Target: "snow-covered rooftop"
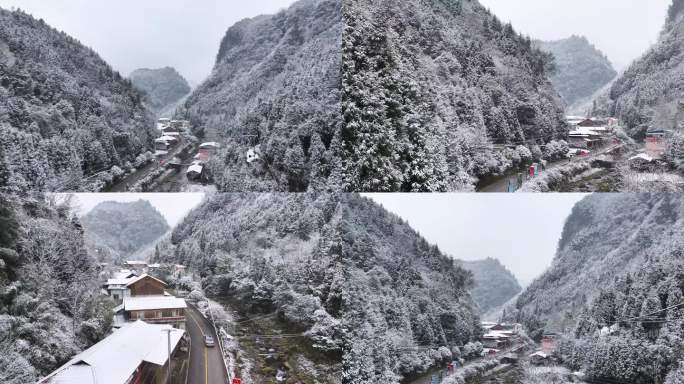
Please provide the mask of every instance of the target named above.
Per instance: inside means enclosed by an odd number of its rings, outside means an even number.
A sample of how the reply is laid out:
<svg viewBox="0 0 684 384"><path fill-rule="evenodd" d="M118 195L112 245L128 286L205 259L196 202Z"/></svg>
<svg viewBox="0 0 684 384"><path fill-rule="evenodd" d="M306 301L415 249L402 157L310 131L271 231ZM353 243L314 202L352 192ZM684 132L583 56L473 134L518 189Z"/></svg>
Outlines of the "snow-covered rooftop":
<svg viewBox="0 0 684 384"><path fill-rule="evenodd" d="M146 266L147 264L147 262L138 260L128 260L124 262L126 263L124 264L129 265L141 265Z"/></svg>
<svg viewBox="0 0 684 384"><path fill-rule="evenodd" d="M201 149L217 149L221 147L220 143L216 142L204 142L206 143L202 143L199 147Z"/></svg>
<svg viewBox="0 0 684 384"><path fill-rule="evenodd" d="M134 280L138 278L137 277L134 277L130 278L116 278L108 279L106 283L107 287L116 286L125 286L129 284L129 283Z"/></svg>
<svg viewBox="0 0 684 384"><path fill-rule="evenodd" d="M540 357L544 359L548 357L549 355L542 351L538 351L532 354L528 356L530 357L534 357L536 356Z"/></svg>
<svg viewBox="0 0 684 384"><path fill-rule="evenodd" d="M630 158L629 161L635 160L639 159L644 160L648 162L652 162L654 159L653 157L648 155L649 154L641 153L637 155Z"/></svg>
<svg viewBox="0 0 684 384"><path fill-rule="evenodd" d="M602 134L598 132L600 131L604 131L606 127L576 127L578 128L574 130L569 132L569 136L598 136Z"/></svg>
<svg viewBox="0 0 684 384"><path fill-rule="evenodd" d="M158 295L152 296L145 296L125 297L123 301L124 309L126 311L148 310L159 309L174 309L187 308L187 304L183 299L172 296Z"/></svg>
<svg viewBox="0 0 684 384"><path fill-rule="evenodd" d="M171 346L174 350L185 331L166 325L147 324L141 320L124 326L105 339L79 354L63 366L38 383L63 384L116 384L125 383L142 363L146 362L161 366L167 362L167 334L166 330L170 330Z"/></svg>
<svg viewBox="0 0 684 384"><path fill-rule="evenodd" d="M129 286L137 282L146 278L150 278L164 285L165 287L167 284L165 282L150 275L145 273L138 277L135 277L131 279L130 280L127 284Z"/></svg>
<svg viewBox="0 0 684 384"><path fill-rule="evenodd" d="M136 276L137 274L136 272L131 270L126 269L122 269L113 274L113 278L118 279L128 278L129 277Z"/></svg>
<svg viewBox="0 0 684 384"><path fill-rule="evenodd" d="M196 173L201 174L203 171L203 166L199 164L195 163L193 163L188 169L186 173L188 174L192 173Z"/></svg>

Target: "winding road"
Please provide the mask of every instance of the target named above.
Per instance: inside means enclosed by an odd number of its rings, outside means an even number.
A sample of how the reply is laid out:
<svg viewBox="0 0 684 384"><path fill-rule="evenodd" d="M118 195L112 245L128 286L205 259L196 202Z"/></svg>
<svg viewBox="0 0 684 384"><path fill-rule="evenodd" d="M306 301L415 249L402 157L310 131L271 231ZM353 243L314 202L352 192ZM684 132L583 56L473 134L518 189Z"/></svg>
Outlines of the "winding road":
<svg viewBox="0 0 684 384"><path fill-rule="evenodd" d="M225 384L229 382L218 344L218 339L211 324L192 305L188 304L186 324L187 331L191 338L190 357L190 362L188 370L188 384ZM204 335L209 335L213 337L216 342L216 347L206 347L204 341Z"/></svg>

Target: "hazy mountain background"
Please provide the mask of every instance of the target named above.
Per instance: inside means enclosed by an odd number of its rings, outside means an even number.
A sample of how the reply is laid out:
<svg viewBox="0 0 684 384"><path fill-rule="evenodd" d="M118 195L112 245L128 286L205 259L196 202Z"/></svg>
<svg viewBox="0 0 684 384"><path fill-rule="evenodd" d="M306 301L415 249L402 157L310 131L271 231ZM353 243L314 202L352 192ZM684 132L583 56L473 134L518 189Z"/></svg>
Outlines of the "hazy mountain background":
<svg viewBox="0 0 684 384"><path fill-rule="evenodd" d="M469 261L457 261L461 266L473 274L473 286L470 291L474 301L478 306L480 314L484 314L494 310L510 301L514 297L520 293L522 289L516 278L498 259L492 258L488 258L483 260Z"/></svg>
<svg viewBox="0 0 684 384"><path fill-rule="evenodd" d="M129 77L134 86L145 93L145 104L160 117L165 117L172 116L175 109L192 90L191 86L188 83L174 68L168 67L157 69L138 69L131 73Z"/></svg>
<svg viewBox="0 0 684 384"><path fill-rule="evenodd" d="M88 244L98 251L102 262L118 262L130 259L138 259L142 257L142 253L152 246L171 229L166 220L146 199L137 201L125 203L109 201L100 203L89 212L81 218Z"/></svg>
<svg viewBox="0 0 684 384"><path fill-rule="evenodd" d="M577 105L584 103L598 91L609 83L617 76L617 72L606 56L588 41L587 37L574 35L566 39L551 41L535 41L534 43L538 48L550 53L554 56L555 68L550 77L553 84L563 98L569 111L577 110Z"/></svg>
<svg viewBox="0 0 684 384"><path fill-rule="evenodd" d="M140 93L125 79L100 58L93 50L82 45L75 39L20 11L12 12L0 9L0 161L4 174L0 179L1 186L13 192L29 190L80 190L84 188L82 177L116 166L120 166L152 148L155 135L153 117L143 105Z"/></svg>

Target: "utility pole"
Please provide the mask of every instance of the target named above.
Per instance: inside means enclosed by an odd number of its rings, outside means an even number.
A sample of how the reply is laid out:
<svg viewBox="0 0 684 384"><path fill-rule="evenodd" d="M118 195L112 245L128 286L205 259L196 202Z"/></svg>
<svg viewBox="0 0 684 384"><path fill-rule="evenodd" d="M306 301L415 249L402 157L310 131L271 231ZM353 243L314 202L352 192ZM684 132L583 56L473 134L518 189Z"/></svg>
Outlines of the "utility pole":
<svg viewBox="0 0 684 384"><path fill-rule="evenodd" d="M168 354L167 367L167 379L165 383L170 384L171 374L171 344L170 335L173 330L172 328L168 329L165 329L161 331L167 333L167 350Z"/></svg>

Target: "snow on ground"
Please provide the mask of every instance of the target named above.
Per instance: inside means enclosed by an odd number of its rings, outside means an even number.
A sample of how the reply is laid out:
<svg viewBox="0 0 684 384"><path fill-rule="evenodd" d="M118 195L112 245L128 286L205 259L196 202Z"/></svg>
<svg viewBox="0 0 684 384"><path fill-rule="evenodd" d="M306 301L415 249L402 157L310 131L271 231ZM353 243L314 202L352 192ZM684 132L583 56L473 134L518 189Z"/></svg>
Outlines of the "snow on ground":
<svg viewBox="0 0 684 384"><path fill-rule="evenodd" d="M585 383L578 379L571 371L566 368L557 366L551 367L536 367L528 366L525 370L525 378L523 382L525 384L558 384L581 383Z"/></svg>
<svg viewBox="0 0 684 384"><path fill-rule="evenodd" d="M648 173L626 172L623 178L623 191L632 192L679 192L684 191L684 178L680 175L669 173Z"/></svg>

